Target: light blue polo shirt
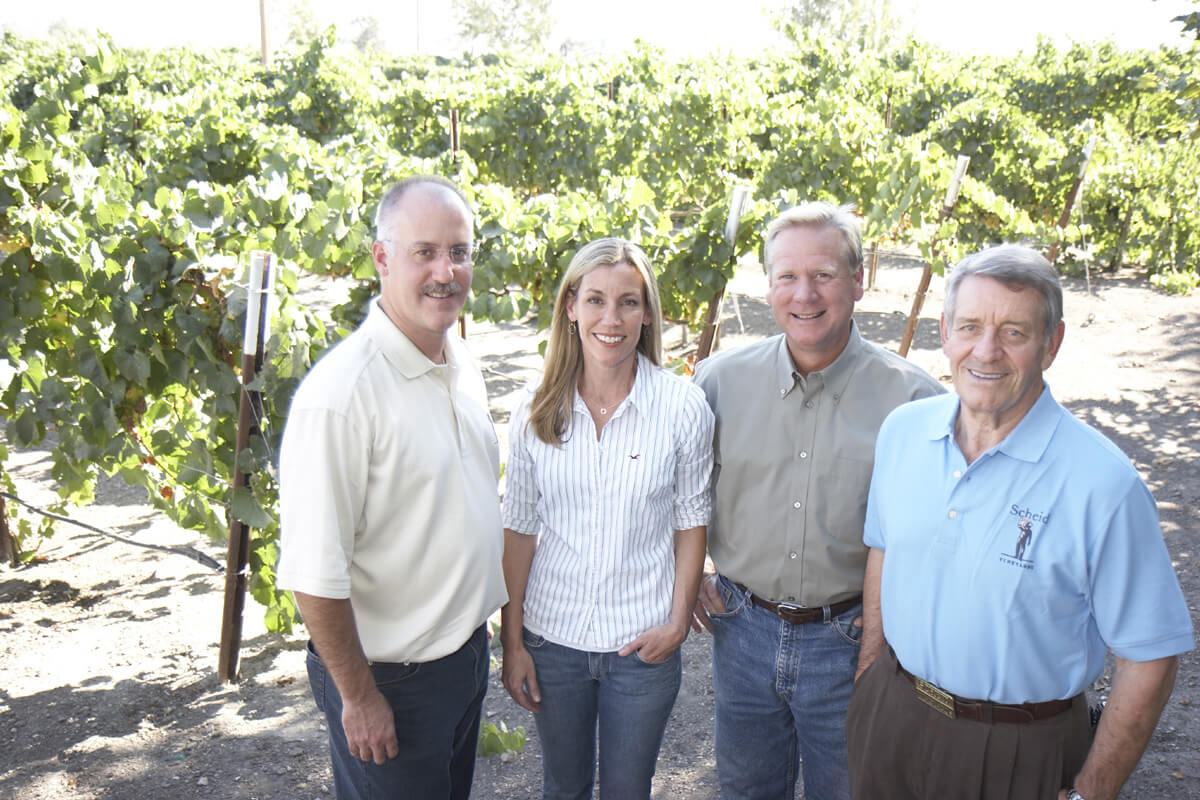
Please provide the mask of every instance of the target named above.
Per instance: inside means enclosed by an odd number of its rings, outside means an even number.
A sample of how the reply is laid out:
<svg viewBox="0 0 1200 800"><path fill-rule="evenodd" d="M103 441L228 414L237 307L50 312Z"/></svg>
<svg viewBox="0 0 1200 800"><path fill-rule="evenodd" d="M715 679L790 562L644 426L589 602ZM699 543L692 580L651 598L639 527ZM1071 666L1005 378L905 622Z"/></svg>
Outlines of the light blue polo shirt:
<svg viewBox="0 0 1200 800"><path fill-rule="evenodd" d="M1179 654L1194 647L1190 616L1162 538L1154 500L1127 457L1113 443L1058 405L1047 386L1032 409L1006 438L968 466L952 434L960 400L955 394L942 395L903 405L890 414L879 432L863 542L885 552L880 598L885 636L904 668L957 695L1006 703L1036 702L1070 697L1086 689L1102 673L1106 646L1124 660L1145 661Z"/></svg>

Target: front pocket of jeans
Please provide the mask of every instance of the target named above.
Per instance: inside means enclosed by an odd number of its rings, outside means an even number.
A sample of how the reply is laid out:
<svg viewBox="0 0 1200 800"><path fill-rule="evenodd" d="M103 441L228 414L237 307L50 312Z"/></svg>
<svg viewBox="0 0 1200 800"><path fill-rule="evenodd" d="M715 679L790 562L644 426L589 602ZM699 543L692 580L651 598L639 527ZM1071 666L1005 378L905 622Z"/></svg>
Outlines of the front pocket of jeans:
<svg viewBox="0 0 1200 800"><path fill-rule="evenodd" d="M419 670L421 665L417 663L407 663L403 664L371 664L371 670L377 687L381 688L400 683L414 676Z"/></svg>
<svg viewBox="0 0 1200 800"><path fill-rule="evenodd" d="M648 661L642 658L640 654L640 650L636 650L631 654L634 659L641 664L648 667L659 667L672 660L673 657L680 653L680 648L676 648L660 661Z"/></svg>
<svg viewBox="0 0 1200 800"><path fill-rule="evenodd" d="M309 678L311 692L319 711L325 712L325 682L329 679L324 666L310 641L306 646L306 667Z"/></svg>
<svg viewBox="0 0 1200 800"><path fill-rule="evenodd" d="M542 647L546 641L544 637L533 633L527 630L523 630L523 642L526 648L530 648L537 649Z"/></svg>
<svg viewBox="0 0 1200 800"><path fill-rule="evenodd" d="M848 611L830 621L841 637L849 643L857 646L861 645L861 641L863 629L861 625L855 625L854 620L861 617L861 607L853 612Z"/></svg>
<svg viewBox="0 0 1200 800"><path fill-rule="evenodd" d="M728 619L743 611L747 603L747 594L734 586L726 577L718 576L717 589L725 608L724 612L710 612L709 617L715 619Z"/></svg>

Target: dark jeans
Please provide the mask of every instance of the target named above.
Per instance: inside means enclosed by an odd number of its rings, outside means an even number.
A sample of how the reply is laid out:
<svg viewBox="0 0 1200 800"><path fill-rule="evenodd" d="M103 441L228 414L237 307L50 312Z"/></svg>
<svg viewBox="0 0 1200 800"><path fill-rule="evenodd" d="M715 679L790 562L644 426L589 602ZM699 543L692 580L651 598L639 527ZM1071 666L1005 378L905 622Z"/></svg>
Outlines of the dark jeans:
<svg viewBox="0 0 1200 800"><path fill-rule="evenodd" d="M473 776L481 710L487 686L489 659L486 626L481 626L458 651L436 661L406 664L373 664L371 668L377 686L393 708L400 755L381 766L354 758L349 753L341 721L342 699L310 641L308 648L307 666L313 697L327 719L336 797L340 800L380 800L384 798L411 800L465 800L469 795Z"/></svg>

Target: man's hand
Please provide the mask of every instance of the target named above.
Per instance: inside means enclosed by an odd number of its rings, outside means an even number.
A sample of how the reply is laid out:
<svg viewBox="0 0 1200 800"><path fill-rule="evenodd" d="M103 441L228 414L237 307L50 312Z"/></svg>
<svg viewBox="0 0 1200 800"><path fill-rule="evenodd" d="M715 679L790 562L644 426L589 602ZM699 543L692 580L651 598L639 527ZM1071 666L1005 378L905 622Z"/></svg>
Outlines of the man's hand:
<svg viewBox="0 0 1200 800"><path fill-rule="evenodd" d="M863 614L856 622L862 627L858 660L854 678L855 683L879 655L885 645L882 622L880 596L882 573L885 557L884 551L870 547L864 574L863 599Z"/></svg>
<svg viewBox="0 0 1200 800"><path fill-rule="evenodd" d="M1112 688L1085 763L1073 782L1078 792L1088 800L1114 800L1141 757L1173 688L1178 668L1178 658L1174 656L1145 662L1135 662L1116 657Z"/></svg>
<svg viewBox="0 0 1200 800"><path fill-rule="evenodd" d="M343 698L342 723L350 755L363 761L371 761L380 766L398 755L398 743L396 735L394 713L390 704L376 688L360 701L355 702Z"/></svg>
<svg viewBox="0 0 1200 800"><path fill-rule="evenodd" d="M540 709L541 696L536 677L536 670L532 657L524 646L518 645L510 647L506 645L503 649L502 664L502 682L512 698L522 707L536 714Z"/></svg>
<svg viewBox="0 0 1200 800"><path fill-rule="evenodd" d="M694 608L691 626L694 631L699 632L706 629L710 634L713 630L710 613L724 613L726 609L717 587L718 576L714 573L709 573L704 576L701 582L696 603Z"/></svg>
<svg viewBox="0 0 1200 800"><path fill-rule="evenodd" d="M687 636L688 628L686 622L681 625L666 624L649 629L618 650L618 656L626 657L636 652L642 661L649 664L662 663L683 643Z"/></svg>
<svg viewBox="0 0 1200 800"><path fill-rule="evenodd" d="M374 677L362 649L349 599L328 598L293 592L317 653L342 700L343 708L341 720L350 755L361 760L381 765L399 754L394 714L389 703L375 686Z"/></svg>

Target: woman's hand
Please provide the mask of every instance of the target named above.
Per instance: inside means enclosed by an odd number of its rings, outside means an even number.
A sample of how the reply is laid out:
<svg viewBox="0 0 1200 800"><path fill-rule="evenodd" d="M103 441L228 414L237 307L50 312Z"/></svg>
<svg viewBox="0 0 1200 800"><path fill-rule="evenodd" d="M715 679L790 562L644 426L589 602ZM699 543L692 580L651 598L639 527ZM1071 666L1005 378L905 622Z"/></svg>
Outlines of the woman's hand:
<svg viewBox="0 0 1200 800"><path fill-rule="evenodd" d="M626 657L636 652L642 661L650 664L663 662L686 640L689 625L685 622L681 624L670 623L649 629L621 648L617 656Z"/></svg>
<svg viewBox="0 0 1200 800"><path fill-rule="evenodd" d="M539 712L541 698L536 677L536 670L532 657L524 646L509 647L505 646L502 653L502 682L512 698L521 706L534 713Z"/></svg>

